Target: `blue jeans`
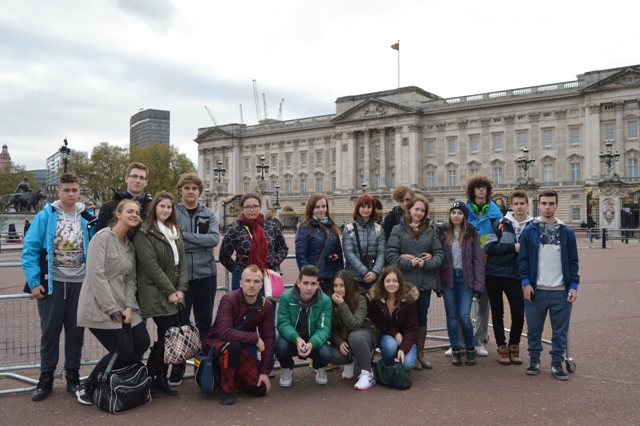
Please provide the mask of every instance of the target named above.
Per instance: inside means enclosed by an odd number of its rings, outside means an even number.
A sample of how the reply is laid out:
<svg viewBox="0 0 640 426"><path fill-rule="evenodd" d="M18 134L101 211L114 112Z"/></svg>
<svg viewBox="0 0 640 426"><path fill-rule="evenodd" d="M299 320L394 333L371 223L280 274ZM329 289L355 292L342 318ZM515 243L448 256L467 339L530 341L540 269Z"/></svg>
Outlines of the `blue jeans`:
<svg viewBox="0 0 640 426"><path fill-rule="evenodd" d="M419 291L419 297L416 303L418 322L418 327L426 327L427 323L428 310L430 306L430 303L432 291L431 290Z"/></svg>
<svg viewBox="0 0 640 426"><path fill-rule="evenodd" d="M465 348L470 349L474 348L473 333L473 326L470 315L473 298L473 290L465 287L463 270L456 268L453 272L453 288L443 287L442 289L445 307L447 324L447 330L452 349L460 349L460 343L458 333L458 323L464 337Z"/></svg>
<svg viewBox="0 0 640 426"><path fill-rule="evenodd" d="M541 338L547 313L549 313L552 331L551 347L550 354L553 361L564 361L564 356L567 345L567 339L570 320L573 303L567 302L567 293L563 290L537 290L535 293L535 302L530 302L525 299L525 310L528 329L527 334L529 356L535 356L539 357L542 351L542 345Z"/></svg>
<svg viewBox="0 0 640 426"><path fill-rule="evenodd" d="M382 335L380 341L379 345L382 357L386 365L391 366L395 363L399 349L399 345L393 336L387 335ZM412 345L411 350L407 353L405 355L403 366L406 372L415 368L417 349L416 345Z"/></svg>
<svg viewBox="0 0 640 426"><path fill-rule="evenodd" d="M275 355L280 364L281 368L293 368L294 366L293 356L297 356L298 352L296 345L291 343L283 337L279 336L275 343ZM317 369L326 367L331 360L332 356L331 347L325 342L321 347L313 349L308 357L314 360L313 367Z"/></svg>

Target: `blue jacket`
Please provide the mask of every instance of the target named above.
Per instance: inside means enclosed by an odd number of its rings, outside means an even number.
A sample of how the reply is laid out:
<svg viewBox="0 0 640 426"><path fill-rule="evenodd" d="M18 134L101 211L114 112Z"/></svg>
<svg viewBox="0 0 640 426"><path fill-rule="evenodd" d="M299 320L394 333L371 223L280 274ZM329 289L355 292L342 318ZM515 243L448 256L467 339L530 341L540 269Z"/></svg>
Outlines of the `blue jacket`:
<svg viewBox="0 0 640 426"><path fill-rule="evenodd" d="M507 216L493 224L492 228L485 241L484 252L488 256L486 261L485 270L486 275L519 279L518 268L518 252L515 251L515 244L518 243L512 219L516 220L511 213L507 213ZM527 225L534 219L527 215L526 223Z"/></svg>
<svg viewBox="0 0 640 426"><path fill-rule="evenodd" d="M29 288L32 290L41 284L41 276L44 276L47 281L48 289L48 295L53 294L53 262L54 242L56 231L58 214L56 210L52 207L51 203L47 203L40 212L36 215L30 228L30 232L25 236L21 261L22 266ZM92 227L96 219L88 221L81 215L84 242L83 246L84 256L84 261L86 261L90 239L96 232L96 226ZM41 274L42 270L40 262L40 258L43 248L47 253L47 275ZM85 209L92 217L94 212L85 208Z"/></svg>
<svg viewBox="0 0 640 426"><path fill-rule="evenodd" d="M520 236L520 250L518 258L519 272L520 277L523 286L530 285L536 290L539 261L540 235L539 222L534 222L524 228ZM565 290L568 294L569 289L578 289L579 281L579 277L578 273L579 263L578 253L576 240L574 232L560 221L560 235L561 257L563 279Z"/></svg>
<svg viewBox="0 0 640 426"><path fill-rule="evenodd" d="M467 201L466 205L468 210L468 222L476 226L482 247L484 247L485 241L491 230L493 223L504 217L495 201L489 200L489 208L487 212L483 214L481 220L473 210L471 201Z"/></svg>
<svg viewBox="0 0 640 426"><path fill-rule="evenodd" d="M320 260L319 269L320 272L319 279L331 279L340 270L344 268L343 253L339 236L326 227L324 228L329 235L329 239L326 250L321 260L319 258L322 252L325 242L326 236L318 222L312 219L310 223L316 228L311 235L312 230L307 223L303 223L300 227L295 239L296 262L299 269L307 265L312 265L317 266ZM331 263L327 263L327 256L331 254L336 254L337 258L335 262Z"/></svg>

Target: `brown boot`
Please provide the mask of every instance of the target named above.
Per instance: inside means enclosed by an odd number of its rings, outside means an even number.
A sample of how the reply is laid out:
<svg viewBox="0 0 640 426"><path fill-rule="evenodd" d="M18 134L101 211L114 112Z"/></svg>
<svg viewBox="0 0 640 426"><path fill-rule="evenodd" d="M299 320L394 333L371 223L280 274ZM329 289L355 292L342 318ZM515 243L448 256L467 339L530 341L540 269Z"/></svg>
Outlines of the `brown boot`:
<svg viewBox="0 0 640 426"><path fill-rule="evenodd" d="M510 362L513 364L517 365L521 365L523 362L519 355L519 345L515 344L516 345L510 345L509 348L509 354Z"/></svg>
<svg viewBox="0 0 640 426"><path fill-rule="evenodd" d="M498 360L499 364L504 365L510 365L511 363L509 349L506 345L501 345L503 346L498 346Z"/></svg>
<svg viewBox="0 0 640 426"><path fill-rule="evenodd" d="M426 338L427 330L427 326L423 327L418 327L418 333L417 356L417 360L416 364L414 368L416 370L422 370L423 367L427 369L432 369L432 365L426 359L424 355L424 347Z"/></svg>

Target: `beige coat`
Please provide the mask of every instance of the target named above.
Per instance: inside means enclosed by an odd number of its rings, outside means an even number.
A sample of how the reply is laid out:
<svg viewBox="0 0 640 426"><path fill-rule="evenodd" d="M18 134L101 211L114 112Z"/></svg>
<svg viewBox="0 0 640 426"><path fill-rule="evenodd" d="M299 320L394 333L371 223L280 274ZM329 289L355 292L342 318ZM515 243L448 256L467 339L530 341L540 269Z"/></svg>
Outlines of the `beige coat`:
<svg viewBox="0 0 640 426"><path fill-rule="evenodd" d="M133 310L133 319L132 326L139 324L142 320L138 303L136 299L136 265L134 244L127 238L126 243L109 228L104 228L95 235L90 242L86 265L86 273L80 294L77 318L78 326L101 329L120 329L123 324L113 322L107 312L116 307L122 312L127 306Z"/></svg>

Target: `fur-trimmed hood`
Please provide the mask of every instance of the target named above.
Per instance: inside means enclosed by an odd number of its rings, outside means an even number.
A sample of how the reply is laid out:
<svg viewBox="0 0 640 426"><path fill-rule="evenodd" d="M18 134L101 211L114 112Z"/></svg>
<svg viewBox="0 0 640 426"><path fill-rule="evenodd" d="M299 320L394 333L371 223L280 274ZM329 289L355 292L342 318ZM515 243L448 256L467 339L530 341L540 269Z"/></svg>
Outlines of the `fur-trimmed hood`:
<svg viewBox="0 0 640 426"><path fill-rule="evenodd" d="M410 303L417 301L419 297L419 291L412 283L406 282L405 283L409 288L408 292L407 292L403 301ZM366 296L369 301L378 301L382 299L377 293L375 284L369 291Z"/></svg>

